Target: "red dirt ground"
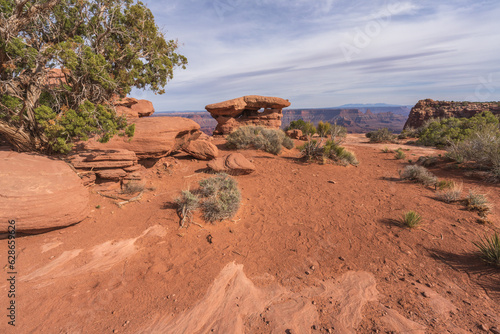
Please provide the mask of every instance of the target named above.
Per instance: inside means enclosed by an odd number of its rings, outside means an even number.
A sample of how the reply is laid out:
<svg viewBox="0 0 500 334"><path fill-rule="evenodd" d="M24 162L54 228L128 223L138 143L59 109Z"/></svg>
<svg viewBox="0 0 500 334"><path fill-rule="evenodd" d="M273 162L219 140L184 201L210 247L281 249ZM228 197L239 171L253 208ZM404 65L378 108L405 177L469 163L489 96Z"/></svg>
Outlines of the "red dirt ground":
<svg viewBox="0 0 500 334"><path fill-rule="evenodd" d="M408 148L407 159L417 160L419 156L443 153L432 149L401 145L369 144L362 135L349 135L346 146L357 154L359 167L297 163L298 150L291 150L277 156L254 150L240 151L258 167L254 174L236 177L242 193L242 205L234 219L211 225L198 218L186 229L181 229L173 202L183 189L195 189L199 180L209 177L203 170L206 163L180 155L167 170L159 163L149 170L148 188L141 201L119 207L90 187L92 212L86 220L72 227L17 239L18 265L16 328L8 327L6 315L1 316L0 333L320 333L485 333L493 327L500 329L500 271L487 266L478 259L473 241L500 230L500 209L497 204L490 216L491 224L477 224L477 214L465 211L462 204L448 204L435 200L435 189L399 180L398 173L408 162L380 152L384 146ZM463 182L465 195L471 187L487 193L492 203L500 203L499 187L464 176L464 172L446 165L430 168L438 177ZM423 226L410 230L396 222L405 210L417 210L424 218ZM5 314L7 290L6 280L0 282L1 306ZM0 241L2 263L6 263L7 239ZM224 153L223 140L218 140L219 146Z"/></svg>

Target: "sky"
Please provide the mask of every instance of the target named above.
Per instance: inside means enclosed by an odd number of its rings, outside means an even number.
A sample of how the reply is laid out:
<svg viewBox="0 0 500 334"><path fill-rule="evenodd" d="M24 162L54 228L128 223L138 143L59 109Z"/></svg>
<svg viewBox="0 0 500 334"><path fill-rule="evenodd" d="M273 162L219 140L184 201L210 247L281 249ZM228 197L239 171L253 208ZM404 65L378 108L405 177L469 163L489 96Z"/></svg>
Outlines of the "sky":
<svg viewBox="0 0 500 334"><path fill-rule="evenodd" d="M465 101L500 101L500 0L423 0L419 1L391 0L142 0L151 10L167 39L178 39L180 45L178 52L188 58L187 69L175 69L173 80L166 85L166 94L156 95L149 91L133 90L131 96L152 101L156 111L204 110L205 105L247 95L275 96L287 99L292 103L290 108L312 108L333 107L351 103L383 103L413 105L422 99Z"/></svg>

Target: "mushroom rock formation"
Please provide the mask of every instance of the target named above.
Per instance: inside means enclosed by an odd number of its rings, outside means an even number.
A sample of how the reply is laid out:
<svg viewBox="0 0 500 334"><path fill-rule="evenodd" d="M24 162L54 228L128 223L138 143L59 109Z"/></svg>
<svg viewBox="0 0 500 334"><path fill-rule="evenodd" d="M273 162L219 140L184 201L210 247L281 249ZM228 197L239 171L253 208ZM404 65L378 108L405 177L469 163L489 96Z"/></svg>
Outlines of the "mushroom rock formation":
<svg viewBox="0 0 500 334"><path fill-rule="evenodd" d="M413 107L405 124L404 129L421 127L426 120L434 118L448 118L452 117L463 118L470 118L483 111L490 111L494 114L500 114L500 102L490 102L486 103L482 102L461 102L437 101L430 99L421 100Z"/></svg>
<svg viewBox="0 0 500 334"><path fill-rule="evenodd" d="M134 152L138 159L160 158L168 155L174 152L183 150L192 140L196 140L201 134L199 124L189 119L178 117L147 117L131 120L135 125L135 133L132 138L115 136L108 143L101 143L94 139L82 143L85 150L126 150Z"/></svg>
<svg viewBox="0 0 500 334"><path fill-rule="evenodd" d="M15 220L16 232L32 232L63 227L75 224L86 218L89 212L89 193L78 176L65 162L34 154L19 153L10 151L0 151L0 209L0 234L8 231L9 221Z"/></svg>
<svg viewBox="0 0 500 334"><path fill-rule="evenodd" d="M252 125L278 129L280 128L283 114L282 109L292 104L287 100L276 97L269 97L254 95L250 95L218 103L207 105L205 108L218 123L213 135L224 135L232 132L241 126ZM262 111L258 110L265 109Z"/></svg>

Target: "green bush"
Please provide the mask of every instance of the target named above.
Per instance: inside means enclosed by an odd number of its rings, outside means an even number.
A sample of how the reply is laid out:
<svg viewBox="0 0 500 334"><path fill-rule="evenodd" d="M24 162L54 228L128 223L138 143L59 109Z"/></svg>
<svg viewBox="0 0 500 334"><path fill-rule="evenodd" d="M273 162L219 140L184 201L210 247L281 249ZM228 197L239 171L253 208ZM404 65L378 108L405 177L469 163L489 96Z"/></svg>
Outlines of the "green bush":
<svg viewBox="0 0 500 334"><path fill-rule="evenodd" d="M440 200L447 203L451 203L460 200L462 192L462 184L457 184L452 181L450 182L452 183L444 185L442 181L438 182L436 186L442 189L438 192L437 197Z"/></svg>
<svg viewBox="0 0 500 334"><path fill-rule="evenodd" d="M431 185L435 185L438 181L437 177L430 172L424 167L416 165L410 165L405 167L401 173L401 178L404 179L409 180L429 186Z"/></svg>
<svg viewBox="0 0 500 334"><path fill-rule="evenodd" d="M428 120L419 130L419 139L417 143L428 146L445 146L463 141L472 136L475 132L484 130L484 128L492 126L498 129L499 119L489 111L485 111L470 118L456 118L452 117L439 120Z"/></svg>
<svg viewBox="0 0 500 334"><path fill-rule="evenodd" d="M474 190L470 190L468 195L466 199L467 209L470 211L476 211L478 212L480 216L486 216L487 214L491 209L491 205L488 200L486 196L486 195L480 193Z"/></svg>
<svg viewBox="0 0 500 334"><path fill-rule="evenodd" d="M412 128L407 128L409 129L405 129L398 135L398 139L404 139L413 138L417 138L419 133L420 132L416 129Z"/></svg>
<svg viewBox="0 0 500 334"><path fill-rule="evenodd" d="M281 153L283 146L287 148L293 148L293 141L286 137L283 131L279 130L269 129L263 127L247 126L239 128L226 137L228 147L232 149L244 149L253 148L277 155Z"/></svg>
<svg viewBox="0 0 500 334"><path fill-rule="evenodd" d="M422 218L417 212L413 211L409 211L405 213L404 213L401 219L401 223L405 225L410 228L414 228L421 224Z"/></svg>
<svg viewBox="0 0 500 334"><path fill-rule="evenodd" d="M481 168L489 171L491 176L491 181L500 181L500 131L497 125L491 124L472 131L467 139L456 143L451 143L448 149L449 153L447 156L459 162L474 162Z"/></svg>
<svg viewBox="0 0 500 334"><path fill-rule="evenodd" d="M236 181L226 174L219 174L214 177L199 181L200 189L200 193L206 200L202 203L203 215L205 219L210 222L221 221L233 217L239 208L241 197Z"/></svg>
<svg viewBox="0 0 500 334"><path fill-rule="evenodd" d="M318 161L323 163L327 161L330 161L340 165L346 166L350 164L355 166L359 164L359 163L354 153L347 150L344 147L340 146L332 140L327 140L324 146L321 141L314 140L310 140L300 147L301 152L304 159Z"/></svg>
<svg viewBox="0 0 500 334"><path fill-rule="evenodd" d="M388 147L384 147L382 150L383 153L391 153L392 152Z"/></svg>
<svg viewBox="0 0 500 334"><path fill-rule="evenodd" d="M406 158L406 154L404 152L401 148L398 148L395 152L395 159L402 160L400 159L404 159Z"/></svg>
<svg viewBox="0 0 500 334"><path fill-rule="evenodd" d="M321 137L326 137L329 133L331 129L331 124L327 122L319 121L319 122L316 128L317 130L318 135Z"/></svg>
<svg viewBox="0 0 500 334"><path fill-rule="evenodd" d="M304 120L300 119L299 120L293 121L290 124L286 129L287 130L297 129L301 130L304 135L312 135L316 133L317 132L316 128L312 122L305 122Z"/></svg>
<svg viewBox="0 0 500 334"><path fill-rule="evenodd" d="M382 128L375 131L368 132L365 136L370 139L370 142L380 143L383 142L393 142L395 141L397 136L392 133L388 128Z"/></svg>
<svg viewBox="0 0 500 334"><path fill-rule="evenodd" d="M478 242L473 243L479 250L481 256L483 260L489 264L500 267L500 238L496 232L491 238L485 236Z"/></svg>

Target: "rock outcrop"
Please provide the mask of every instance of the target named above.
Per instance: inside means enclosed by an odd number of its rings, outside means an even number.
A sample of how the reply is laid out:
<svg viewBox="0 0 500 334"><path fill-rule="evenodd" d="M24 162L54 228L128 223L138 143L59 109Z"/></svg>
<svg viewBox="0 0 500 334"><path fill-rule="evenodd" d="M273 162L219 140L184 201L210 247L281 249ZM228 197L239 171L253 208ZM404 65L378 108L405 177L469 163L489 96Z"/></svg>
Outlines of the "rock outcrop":
<svg viewBox="0 0 500 334"><path fill-rule="evenodd" d="M116 109L117 114L125 116L128 119L132 119L142 117L147 117L153 114L155 110L151 101L145 100L138 100L134 98L128 97L122 98L117 98L112 101Z"/></svg>
<svg viewBox="0 0 500 334"><path fill-rule="evenodd" d="M254 95L250 95L218 103L207 105L205 108L218 123L213 135L224 135L232 132L242 126L250 125L261 126L278 129L280 128L283 114L281 109L290 106L290 101L275 97L269 97ZM263 108L264 110L259 112Z"/></svg>
<svg viewBox="0 0 500 334"><path fill-rule="evenodd" d="M294 129L286 131L286 135L291 138L294 139L300 139L303 135L302 131L299 129Z"/></svg>
<svg viewBox="0 0 500 334"><path fill-rule="evenodd" d="M431 99L427 99L425 100L421 100L413 107L407 120L404 126L404 129L421 127L426 120L434 118L448 118L453 117L464 118L469 118L483 111L490 111L495 114L500 114L500 102L491 102L487 103L479 102L459 102L439 101L435 101Z"/></svg>
<svg viewBox="0 0 500 334"><path fill-rule="evenodd" d="M195 122L189 119L173 117L156 117L152 118L141 118L133 120L135 127L135 133L132 138L116 136L106 143L101 143L94 139L82 143L85 150L126 150L134 152L138 159L159 158L166 156L175 151L179 151L188 146L191 141L197 139L201 134L199 125Z"/></svg>
<svg viewBox="0 0 500 334"><path fill-rule="evenodd" d="M218 148L213 144L205 140L196 140L190 142L188 146L183 149L184 151L197 159L204 160L211 160L217 158L218 154Z"/></svg>
<svg viewBox="0 0 500 334"><path fill-rule="evenodd" d="M249 161L240 153L232 153L226 156L216 159L206 164L212 170L219 173L222 172L232 175L238 175L249 174L255 171L255 165Z"/></svg>
<svg viewBox="0 0 500 334"><path fill-rule="evenodd" d="M48 158L40 155L20 153L9 151L0 151L0 233L7 232L9 220L16 220L16 232L31 232L68 226L79 222L86 218L88 213L89 194L87 189L83 186L82 181L68 165L62 161Z"/></svg>

